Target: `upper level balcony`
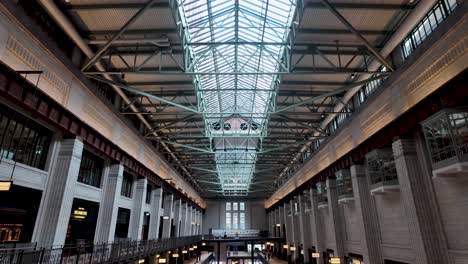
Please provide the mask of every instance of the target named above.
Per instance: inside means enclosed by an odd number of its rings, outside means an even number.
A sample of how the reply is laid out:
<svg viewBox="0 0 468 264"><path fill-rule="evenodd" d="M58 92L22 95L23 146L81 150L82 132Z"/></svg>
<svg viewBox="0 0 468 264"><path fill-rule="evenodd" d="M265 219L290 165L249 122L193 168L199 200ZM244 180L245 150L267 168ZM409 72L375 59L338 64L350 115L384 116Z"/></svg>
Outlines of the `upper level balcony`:
<svg viewBox="0 0 468 264"><path fill-rule="evenodd" d="M338 194L338 202L339 204L344 203L346 203L354 201L353 189L352 184L351 175L349 170L340 170L335 174L336 176L336 183Z"/></svg>
<svg viewBox="0 0 468 264"><path fill-rule="evenodd" d="M318 200L318 208L320 209L327 208L328 206L327 187L325 182L320 182L316 184Z"/></svg>
<svg viewBox="0 0 468 264"><path fill-rule="evenodd" d="M366 156L366 163L367 171L369 179L370 187L371 194L380 194L397 191L399 190L399 185L395 163L392 150L391 148L386 148L382 149L376 149L370 152Z"/></svg>
<svg viewBox="0 0 468 264"><path fill-rule="evenodd" d="M426 143L429 151L432 164L433 172L433 177L454 176L464 172L468 172L468 107L460 107L458 108L447 108L440 111L424 121L422 123Z"/></svg>

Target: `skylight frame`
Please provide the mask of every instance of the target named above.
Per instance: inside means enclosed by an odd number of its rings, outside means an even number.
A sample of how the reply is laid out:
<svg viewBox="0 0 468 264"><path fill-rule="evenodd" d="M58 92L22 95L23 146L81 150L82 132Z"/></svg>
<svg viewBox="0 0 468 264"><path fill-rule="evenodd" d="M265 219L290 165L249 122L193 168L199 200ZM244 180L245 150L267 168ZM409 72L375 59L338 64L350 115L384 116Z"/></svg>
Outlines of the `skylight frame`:
<svg viewBox="0 0 468 264"><path fill-rule="evenodd" d="M210 138L237 137L250 137L259 138L267 136L267 126L270 112L274 112L276 95L280 80L280 75L289 72L291 45L294 35L293 24L296 14L296 0L268 0L258 1L236 0L221 0L217 1L201 0L188 1L180 0L173 0L176 4L179 26L179 31L183 42L186 71L201 73L194 75L194 82L197 93L198 108L203 113L206 136ZM239 163L234 164L236 159L226 159L222 154L227 150L216 152L215 157L219 179L223 190L230 190L241 183L226 183L226 179L238 176L249 185L255 169L256 153L259 149L256 145L255 148L246 150L243 154L238 152L237 147L226 152L245 156L247 167ZM239 118L249 123L249 129L242 131L238 130L226 131L222 129L215 130L213 125L217 122L221 124L231 118ZM254 130L250 128L254 123L258 128ZM234 165L225 165L231 161Z"/></svg>

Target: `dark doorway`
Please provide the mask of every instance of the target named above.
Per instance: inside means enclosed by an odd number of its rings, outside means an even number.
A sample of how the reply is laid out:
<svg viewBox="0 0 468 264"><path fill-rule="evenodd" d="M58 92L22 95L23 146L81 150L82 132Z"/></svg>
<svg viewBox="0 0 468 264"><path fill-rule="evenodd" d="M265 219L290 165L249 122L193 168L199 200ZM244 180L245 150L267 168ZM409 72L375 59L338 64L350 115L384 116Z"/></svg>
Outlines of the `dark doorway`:
<svg viewBox="0 0 468 264"><path fill-rule="evenodd" d="M143 240L148 240L149 227L150 219L150 213L145 211L143 220L142 237Z"/></svg>
<svg viewBox="0 0 468 264"><path fill-rule="evenodd" d="M175 237L175 228L174 221L175 220L171 219L170 224L170 237Z"/></svg>
<svg viewBox="0 0 468 264"><path fill-rule="evenodd" d="M159 226L158 231L158 238L160 239L162 238L163 228L163 220L164 222L163 216L160 216Z"/></svg>
<svg viewBox="0 0 468 264"><path fill-rule="evenodd" d="M127 238L128 236L128 232L130 219L130 215L131 211L128 209L123 208L119 208L118 211L115 235L116 238Z"/></svg>
<svg viewBox="0 0 468 264"><path fill-rule="evenodd" d="M93 243L94 241L95 231L99 209L99 204L94 202L84 200L75 198L73 202L70 218L68 226L66 239L65 244L78 244Z"/></svg>
<svg viewBox="0 0 468 264"><path fill-rule="evenodd" d="M9 191L0 192L0 243L26 243L31 241L33 231L42 194L41 191L15 185L12 185Z"/></svg>

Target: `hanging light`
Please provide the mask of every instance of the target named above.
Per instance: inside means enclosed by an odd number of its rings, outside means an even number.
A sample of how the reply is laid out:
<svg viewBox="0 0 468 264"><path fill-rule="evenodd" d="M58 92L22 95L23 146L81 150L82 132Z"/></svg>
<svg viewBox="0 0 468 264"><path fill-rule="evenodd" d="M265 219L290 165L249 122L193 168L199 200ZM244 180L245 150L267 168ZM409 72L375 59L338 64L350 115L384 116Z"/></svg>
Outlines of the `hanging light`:
<svg viewBox="0 0 468 264"><path fill-rule="evenodd" d="M12 185L12 181L0 181L0 191L9 191Z"/></svg>
<svg viewBox="0 0 468 264"><path fill-rule="evenodd" d="M199 247L196 245L194 245L193 248L196 249Z"/></svg>
<svg viewBox="0 0 468 264"><path fill-rule="evenodd" d="M202 246L206 246L206 243L204 242L202 242Z"/></svg>

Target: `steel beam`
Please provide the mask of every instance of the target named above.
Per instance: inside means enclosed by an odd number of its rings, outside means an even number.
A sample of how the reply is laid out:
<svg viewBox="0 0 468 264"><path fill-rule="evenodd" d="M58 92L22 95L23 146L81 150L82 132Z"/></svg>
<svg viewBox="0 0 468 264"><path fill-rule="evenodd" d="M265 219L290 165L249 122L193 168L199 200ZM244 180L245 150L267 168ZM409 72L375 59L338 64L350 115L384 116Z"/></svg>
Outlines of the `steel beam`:
<svg viewBox="0 0 468 264"><path fill-rule="evenodd" d="M380 79L386 76L382 75L377 75L379 76L374 76L365 80L354 83L347 85L323 95L316 96L305 100L299 103L295 104L279 109L276 111L277 113L285 111L308 103L313 101L331 96L344 92L354 87L358 86L363 85L369 82Z"/></svg>
<svg viewBox="0 0 468 264"><path fill-rule="evenodd" d="M102 55L112 43L114 41L122 35L125 31L130 26L147 10L158 0L150 0L120 28L120 30L116 32L111 39L108 40L95 54L82 68L81 71L84 71L94 64L95 62L99 60Z"/></svg>
<svg viewBox="0 0 468 264"><path fill-rule="evenodd" d="M347 19L342 16L336 9L336 8L331 5L327 0L321 0L324 6L325 6L355 35L369 50L389 71L393 71L394 69L393 68L386 60L362 35L362 33L355 29Z"/></svg>
<svg viewBox="0 0 468 264"><path fill-rule="evenodd" d="M332 3L333 7L340 9L359 9L382 10L410 10L414 8L414 5L408 4L400 4L370 3L361 3L357 2L355 3ZM141 3L99 3L97 4L66 4L65 8L71 11L85 11L89 10L112 9L141 9L145 5ZM152 9L166 9L170 8L169 3L165 2L158 2L151 6ZM305 4L305 8L325 8L318 3L309 2Z"/></svg>

